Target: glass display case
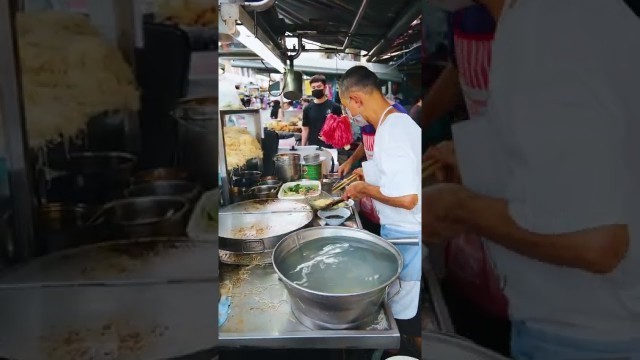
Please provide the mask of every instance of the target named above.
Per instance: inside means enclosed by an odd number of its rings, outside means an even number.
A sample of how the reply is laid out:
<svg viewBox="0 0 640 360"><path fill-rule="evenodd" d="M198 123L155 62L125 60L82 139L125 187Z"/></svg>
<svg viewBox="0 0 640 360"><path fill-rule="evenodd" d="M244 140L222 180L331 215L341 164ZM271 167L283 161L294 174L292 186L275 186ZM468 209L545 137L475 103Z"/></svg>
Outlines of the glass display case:
<svg viewBox="0 0 640 360"><path fill-rule="evenodd" d="M260 113L260 109L244 109L240 110L219 110L222 127L241 127L247 129L260 143L264 136L264 132L261 124Z"/></svg>

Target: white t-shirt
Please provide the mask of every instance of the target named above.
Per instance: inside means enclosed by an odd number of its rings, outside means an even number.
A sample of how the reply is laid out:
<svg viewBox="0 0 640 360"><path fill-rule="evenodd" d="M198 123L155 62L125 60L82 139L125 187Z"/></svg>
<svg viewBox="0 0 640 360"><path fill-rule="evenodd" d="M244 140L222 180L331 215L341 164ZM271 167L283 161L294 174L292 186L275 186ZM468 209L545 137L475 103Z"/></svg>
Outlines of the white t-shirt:
<svg viewBox="0 0 640 360"><path fill-rule="evenodd" d="M479 153L486 153L487 144L494 146L492 160L477 167L498 177L492 188L486 190L508 200L510 214L519 225L533 232L547 234L570 232L610 224L629 224L630 248L621 265L610 275L598 275L580 270L543 263L507 250L489 241L489 251L505 284L512 320L526 320L529 325L560 334L599 340L640 337L640 164L640 107L640 20L619 0L518 0L511 7L508 0L494 40L490 84L491 88L485 137L475 142ZM467 149L465 154L457 153L461 158L475 152ZM461 173L465 174L465 161L461 161Z"/></svg>
<svg viewBox="0 0 640 360"><path fill-rule="evenodd" d="M399 113L394 113L388 116L376 130L374 146L375 159L363 163L363 171L367 182L380 187L381 194L390 197L399 197L414 194L418 195L420 200L417 206L412 211L389 206L374 200L374 204L380 219L380 224L409 231L421 231L421 129L407 114Z"/></svg>

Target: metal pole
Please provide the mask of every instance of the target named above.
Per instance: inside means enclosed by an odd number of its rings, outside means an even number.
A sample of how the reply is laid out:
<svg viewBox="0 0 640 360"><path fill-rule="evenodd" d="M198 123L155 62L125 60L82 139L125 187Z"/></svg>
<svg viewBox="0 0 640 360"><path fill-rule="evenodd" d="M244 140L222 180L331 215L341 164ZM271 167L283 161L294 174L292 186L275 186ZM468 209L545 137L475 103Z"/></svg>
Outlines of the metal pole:
<svg viewBox="0 0 640 360"><path fill-rule="evenodd" d="M16 5L14 1L0 1L0 49L7 49L0 52L0 109L2 113L6 150L14 225L16 254L18 260L27 259L33 256L35 252L34 232L35 216L34 206L35 202L33 181L29 159L28 137L25 123L21 81L21 73L19 61L17 37L15 30L15 23Z"/></svg>

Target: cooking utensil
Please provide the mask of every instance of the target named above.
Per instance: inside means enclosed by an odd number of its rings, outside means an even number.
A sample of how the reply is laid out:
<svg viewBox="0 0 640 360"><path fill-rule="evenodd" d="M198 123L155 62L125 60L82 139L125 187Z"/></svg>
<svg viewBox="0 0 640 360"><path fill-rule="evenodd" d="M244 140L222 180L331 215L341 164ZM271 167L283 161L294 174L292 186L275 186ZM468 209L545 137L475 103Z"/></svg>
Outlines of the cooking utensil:
<svg viewBox="0 0 640 360"><path fill-rule="evenodd" d="M111 225L116 234L112 236L131 238L161 236L179 236L184 234L184 219L188 206L188 201L180 197L156 196L125 199L116 201L107 204L100 210L102 222L107 225Z"/></svg>
<svg viewBox="0 0 640 360"><path fill-rule="evenodd" d="M275 173L278 178L279 179L284 182L288 182L295 181L300 179L301 171L300 162L301 158L300 154L294 153L281 153L274 156L275 166Z"/></svg>
<svg viewBox="0 0 640 360"><path fill-rule="evenodd" d="M136 161L136 157L130 154L117 152L85 152L70 154L68 160L51 168L59 174L50 180L50 188L47 192L47 198L49 202L69 202L89 204L101 204L121 197L124 190L130 186L131 177Z"/></svg>
<svg viewBox="0 0 640 360"><path fill-rule="evenodd" d="M175 110L173 115L178 123L178 152L177 156L180 167L186 169L203 188L208 189L216 187L218 183L218 176L215 161L211 163L201 159L218 159L218 129L219 125L218 116L218 109L216 96L199 97L183 99Z"/></svg>
<svg viewBox="0 0 640 360"><path fill-rule="evenodd" d="M256 198L261 199L268 199L277 198L278 191L279 187L272 185L262 185L260 186L256 186L250 189L248 193Z"/></svg>
<svg viewBox="0 0 640 360"><path fill-rule="evenodd" d="M93 243L100 241L100 232L89 223L91 212L88 207L82 204L72 204L50 203L41 206L38 210L36 233L39 254L46 254L70 248Z"/></svg>
<svg viewBox="0 0 640 360"><path fill-rule="evenodd" d="M324 220L328 225L333 226L337 226L342 224L351 214L350 210L343 208L332 210L322 210L318 211L318 216ZM335 216L337 218L332 218Z"/></svg>
<svg viewBox="0 0 640 360"><path fill-rule="evenodd" d="M313 329L346 329L355 328L370 321L373 317L378 315L387 293L387 289L399 276L403 266L402 254L389 242L373 234L362 230L338 226L327 226L327 227L303 229L286 236L273 250L273 267L286 288L291 298L292 311L298 320L305 325ZM358 293L344 294L329 294L309 290L289 280L281 271L281 265L286 257L298 248L301 244L331 237L346 237L365 242L369 242L371 245L387 251L396 259L397 271L388 281L370 290ZM371 264L372 268L377 265Z"/></svg>
<svg viewBox="0 0 640 360"><path fill-rule="evenodd" d="M266 200L250 200L220 208L218 223L219 249L235 253L259 253L273 249L282 238L295 231L308 225L313 219L313 212L307 204L300 202L274 199ZM229 216L224 216L225 213L246 213Z"/></svg>
<svg viewBox="0 0 640 360"><path fill-rule="evenodd" d="M154 181L134 186L125 191L125 196L130 197L166 196L174 196L183 197L192 203L197 197L199 195L200 189L198 185L194 183L184 181L168 180L162 181Z"/></svg>
<svg viewBox="0 0 640 360"><path fill-rule="evenodd" d="M216 265L211 260L211 255L216 253L216 245L211 242L194 241L183 237L157 237L110 241L63 251L41 257L9 270L0 276L0 283L7 285L41 284L46 286L77 284L117 284L133 282L149 282L204 278L216 273Z"/></svg>
<svg viewBox="0 0 640 360"><path fill-rule="evenodd" d="M358 175L356 174L352 174L343 180L334 185L331 192L335 192L340 190L346 187L352 183L353 182L357 181L358 177Z"/></svg>
<svg viewBox="0 0 640 360"><path fill-rule="evenodd" d="M275 186L279 188L282 185L282 181L276 179L276 180L269 179L267 180L261 179L259 183L258 182L258 186L266 185L270 185Z"/></svg>
<svg viewBox="0 0 640 360"><path fill-rule="evenodd" d="M133 178L135 184L137 185L142 183L158 181L186 181L188 178L188 173L180 169L174 168L157 168L136 173Z"/></svg>
<svg viewBox="0 0 640 360"><path fill-rule="evenodd" d="M342 198L337 198L326 205L319 208L320 211L322 211L330 209L344 202L346 202L346 200Z"/></svg>

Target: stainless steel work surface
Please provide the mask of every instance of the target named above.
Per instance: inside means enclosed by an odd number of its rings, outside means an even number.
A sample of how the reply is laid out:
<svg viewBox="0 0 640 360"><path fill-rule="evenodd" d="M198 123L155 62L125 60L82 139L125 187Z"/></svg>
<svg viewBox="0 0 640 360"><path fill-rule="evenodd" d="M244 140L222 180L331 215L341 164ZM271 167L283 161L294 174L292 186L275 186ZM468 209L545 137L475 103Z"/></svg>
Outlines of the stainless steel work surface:
<svg viewBox="0 0 640 360"><path fill-rule="evenodd" d="M290 299L286 290L271 265L236 266L232 265L221 265L220 272L221 293L230 294L231 304L228 319L219 329L221 347L301 348L331 348L391 349L398 348L400 344L400 336L395 322L388 307L381 310L377 320L364 328L353 330L311 330L300 323L293 314L290 307Z"/></svg>

